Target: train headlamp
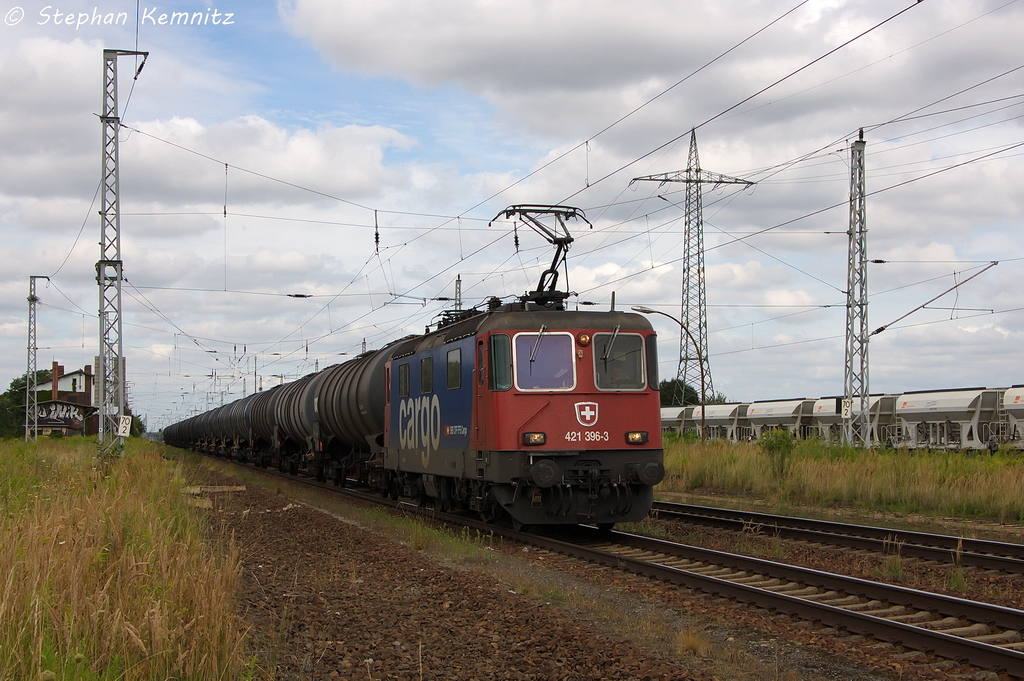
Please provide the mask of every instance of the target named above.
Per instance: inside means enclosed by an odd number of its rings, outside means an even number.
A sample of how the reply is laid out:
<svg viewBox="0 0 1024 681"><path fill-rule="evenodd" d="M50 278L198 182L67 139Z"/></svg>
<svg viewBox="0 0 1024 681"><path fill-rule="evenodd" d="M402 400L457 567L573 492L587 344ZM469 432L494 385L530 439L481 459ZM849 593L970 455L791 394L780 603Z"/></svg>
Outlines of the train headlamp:
<svg viewBox="0 0 1024 681"><path fill-rule="evenodd" d="M644 431L632 431L626 433L626 443L632 445L640 445L645 444L649 441L648 432Z"/></svg>
<svg viewBox="0 0 1024 681"><path fill-rule="evenodd" d="M577 342L580 346L585 347L590 345L592 338L590 334L584 332L577 335Z"/></svg>
<svg viewBox="0 0 1024 681"><path fill-rule="evenodd" d="M529 432L523 434L523 439L522 441L524 446L538 446L546 444L546 434L542 432Z"/></svg>

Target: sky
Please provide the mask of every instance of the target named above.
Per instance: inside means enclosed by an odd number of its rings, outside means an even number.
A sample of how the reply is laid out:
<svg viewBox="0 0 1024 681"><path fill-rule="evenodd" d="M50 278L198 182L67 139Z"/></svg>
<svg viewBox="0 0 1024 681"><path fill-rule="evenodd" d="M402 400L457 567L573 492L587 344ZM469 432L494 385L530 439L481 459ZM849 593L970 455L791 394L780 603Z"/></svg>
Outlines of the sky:
<svg viewBox="0 0 1024 681"><path fill-rule="evenodd" d="M647 307L680 316L686 185L630 180L685 169L694 129L702 169L757 183L703 187L708 352L713 388L731 401L828 397L843 393L851 142L865 135L869 327L887 327L869 342L872 393L1024 384L1024 192L1018 187L1024 174L1024 3L1017 0L736 1L500 0L307 0L145 3L120 0L0 0L0 382L22 376L27 368L29 277L37 279L37 367L58 361L68 372L93 363L98 344L99 203L103 48L149 52L140 74L136 55L118 58L118 88L123 340L130 406L154 430L193 414L339 362L436 323L461 282L463 308L482 305L493 295L508 300L535 287L554 250L538 233L495 217L510 204L559 204L581 208L591 224L573 223L567 280L570 310ZM662 378L676 376L680 326L656 314Z"/></svg>

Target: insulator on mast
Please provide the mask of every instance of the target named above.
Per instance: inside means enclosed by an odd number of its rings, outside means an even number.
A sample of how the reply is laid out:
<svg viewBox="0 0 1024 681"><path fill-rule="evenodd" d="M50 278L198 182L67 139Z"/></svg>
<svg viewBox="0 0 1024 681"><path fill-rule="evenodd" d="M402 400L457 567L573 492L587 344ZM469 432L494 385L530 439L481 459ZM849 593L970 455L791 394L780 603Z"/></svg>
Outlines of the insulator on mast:
<svg viewBox="0 0 1024 681"><path fill-rule="evenodd" d="M375 243L375 253L379 255L379 247L380 241L379 228L377 215L377 211L375 208L374 212L375 228L375 235L374 239Z"/></svg>

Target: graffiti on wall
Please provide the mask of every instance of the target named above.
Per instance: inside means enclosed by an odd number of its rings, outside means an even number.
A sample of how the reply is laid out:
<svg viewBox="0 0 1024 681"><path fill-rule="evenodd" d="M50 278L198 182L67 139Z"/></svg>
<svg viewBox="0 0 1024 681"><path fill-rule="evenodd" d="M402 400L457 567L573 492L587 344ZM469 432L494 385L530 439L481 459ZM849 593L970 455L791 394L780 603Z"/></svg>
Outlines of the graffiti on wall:
<svg viewBox="0 0 1024 681"><path fill-rule="evenodd" d="M55 402L39 404L37 412L37 422L40 427L80 427L84 417L84 411L82 406L67 403Z"/></svg>

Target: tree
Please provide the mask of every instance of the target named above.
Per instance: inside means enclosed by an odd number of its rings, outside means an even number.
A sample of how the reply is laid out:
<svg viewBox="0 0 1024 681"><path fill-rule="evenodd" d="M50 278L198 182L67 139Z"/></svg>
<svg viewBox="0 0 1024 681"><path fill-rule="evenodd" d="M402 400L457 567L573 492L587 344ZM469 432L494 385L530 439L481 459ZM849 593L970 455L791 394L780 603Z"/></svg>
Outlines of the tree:
<svg viewBox="0 0 1024 681"><path fill-rule="evenodd" d="M132 423L130 433L131 437L137 437L143 435L146 431L147 426L144 421L134 414L130 406L126 404L124 407L124 414L132 417Z"/></svg>
<svg viewBox="0 0 1024 681"><path fill-rule="evenodd" d="M661 381L659 385L660 397L660 403L662 407L673 406L699 405L701 402L700 395L697 389L677 379ZM724 393L716 392L713 396L706 400L705 404L725 404L729 401ZM682 383L684 399L681 405L678 400L679 388Z"/></svg>
<svg viewBox="0 0 1024 681"><path fill-rule="evenodd" d="M27 383L27 373L12 380L7 391L0 395L0 439L7 438L20 438L24 436L26 387ZM41 370L36 372L36 380L37 384L51 381L51 370ZM40 393L41 400L49 399L50 392Z"/></svg>
<svg viewBox="0 0 1024 681"><path fill-rule="evenodd" d="M687 405L700 404L700 396L697 390L691 386L682 382L680 379L662 380L659 385L660 397L661 406L683 406ZM681 393L683 397L681 404L679 398Z"/></svg>

